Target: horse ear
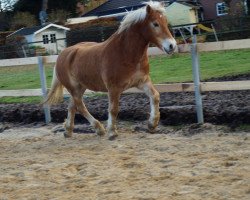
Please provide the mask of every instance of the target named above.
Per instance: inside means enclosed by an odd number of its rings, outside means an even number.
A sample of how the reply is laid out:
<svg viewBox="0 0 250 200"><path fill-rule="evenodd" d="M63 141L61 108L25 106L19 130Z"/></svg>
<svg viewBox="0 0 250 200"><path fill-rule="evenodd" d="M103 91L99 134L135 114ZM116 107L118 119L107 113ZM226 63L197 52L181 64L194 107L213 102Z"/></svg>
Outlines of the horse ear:
<svg viewBox="0 0 250 200"><path fill-rule="evenodd" d="M152 10L152 8L148 5L147 4L146 10L147 14L150 14Z"/></svg>

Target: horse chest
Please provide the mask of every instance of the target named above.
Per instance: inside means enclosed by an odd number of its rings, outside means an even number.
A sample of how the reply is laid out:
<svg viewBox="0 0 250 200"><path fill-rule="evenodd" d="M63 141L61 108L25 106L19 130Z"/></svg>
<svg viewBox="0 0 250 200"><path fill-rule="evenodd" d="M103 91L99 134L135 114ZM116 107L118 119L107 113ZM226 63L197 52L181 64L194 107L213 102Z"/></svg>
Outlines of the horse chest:
<svg viewBox="0 0 250 200"><path fill-rule="evenodd" d="M145 72L143 72L139 66L141 65L139 64L137 65L140 65L136 67L136 70L132 75L129 80L129 84L128 87L135 87L139 85L147 80L148 76Z"/></svg>

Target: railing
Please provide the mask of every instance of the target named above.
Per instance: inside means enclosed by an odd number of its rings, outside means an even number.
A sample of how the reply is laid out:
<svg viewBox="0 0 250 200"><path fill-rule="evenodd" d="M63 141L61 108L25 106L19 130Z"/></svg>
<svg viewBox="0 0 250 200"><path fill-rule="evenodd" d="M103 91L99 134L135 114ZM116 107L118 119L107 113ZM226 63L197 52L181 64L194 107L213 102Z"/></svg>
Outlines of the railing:
<svg viewBox="0 0 250 200"><path fill-rule="evenodd" d="M38 56L53 55L58 55L62 49L63 50L66 46L66 38L60 38L55 40L50 40L46 41L49 42L46 44L42 41L31 42L29 43L21 41L7 44L5 45L0 46L0 60L2 59L21 58Z"/></svg>
<svg viewBox="0 0 250 200"><path fill-rule="evenodd" d="M211 21L202 21L198 23L188 24L184 24L177 26L172 26L175 30L176 36L179 36L178 40L181 42L189 42L189 38L194 34L199 33L201 40L211 41L222 40L238 39L249 38L250 34L250 16L245 16L243 17L230 17L221 18ZM39 41L31 43L22 43L18 42L15 44L7 44L4 46L0 46L0 59L3 59L19 57L43 56L44 54L49 55L54 55L60 53L60 49L59 47L62 42L70 46L80 42L86 41L101 42L105 40L111 36L118 28L118 24L111 26L95 26L82 29L73 29L67 32L67 37L65 38L57 39L55 43L49 43L51 44L56 44L53 51L46 52L45 49L41 49L31 48L33 46L42 46L43 41ZM200 27L201 23L205 29L214 30L211 32L203 31ZM185 28L180 32L181 27ZM188 26L193 27L188 30Z"/></svg>
<svg viewBox="0 0 250 200"><path fill-rule="evenodd" d="M194 91L196 98L196 106L198 122L203 123L204 122L203 117L202 105L201 92L210 91L237 90L250 90L250 81L237 81L215 82L204 82L200 83L199 73L200 63L199 65L198 53L201 52L214 51L236 49L241 49L250 48L250 39L217 42L205 43L196 43L196 36L194 36L192 44L184 44L178 46L177 52L182 53L191 52L192 60L193 71L193 75L194 83L185 83L163 84L155 84L156 89L160 92L187 92ZM0 90L0 97L9 96L41 96L46 97L47 89L46 82L44 74L44 69L43 65L46 63L55 63L57 58L56 54L55 56L34 57L30 58L22 58L16 59L0 60L0 67L9 66L29 65L34 64L38 64L40 72L40 77L41 81L42 89L12 90ZM162 51L153 47L148 49L148 55L156 55L165 54ZM45 107L46 120L47 124L50 120L50 112L48 107ZM141 91L135 88L130 89L125 91L125 93L140 93ZM69 94L65 90L65 95Z"/></svg>

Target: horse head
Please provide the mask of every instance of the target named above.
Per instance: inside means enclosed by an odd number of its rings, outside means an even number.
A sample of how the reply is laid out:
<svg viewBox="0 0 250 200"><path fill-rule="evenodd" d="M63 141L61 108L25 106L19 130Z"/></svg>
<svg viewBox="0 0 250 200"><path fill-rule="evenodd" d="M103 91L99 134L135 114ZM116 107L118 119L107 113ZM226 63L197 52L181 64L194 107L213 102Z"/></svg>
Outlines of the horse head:
<svg viewBox="0 0 250 200"><path fill-rule="evenodd" d="M149 41L154 44L165 52L169 54L173 52L175 50L176 46L176 42L171 33L169 29L167 18L165 14L165 10L164 5L158 2L149 2L146 7L146 16L143 24L144 28L143 32L142 33L144 37L145 38Z"/></svg>

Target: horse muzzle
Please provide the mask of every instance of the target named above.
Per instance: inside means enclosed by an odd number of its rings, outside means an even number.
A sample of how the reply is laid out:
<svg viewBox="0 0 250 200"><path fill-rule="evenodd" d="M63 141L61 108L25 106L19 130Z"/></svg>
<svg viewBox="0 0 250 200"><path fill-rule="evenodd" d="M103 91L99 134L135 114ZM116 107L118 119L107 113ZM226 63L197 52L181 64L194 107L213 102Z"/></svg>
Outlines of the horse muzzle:
<svg viewBox="0 0 250 200"><path fill-rule="evenodd" d="M168 54L171 54L175 51L176 47L176 41L173 39L166 39L162 41L162 50Z"/></svg>

